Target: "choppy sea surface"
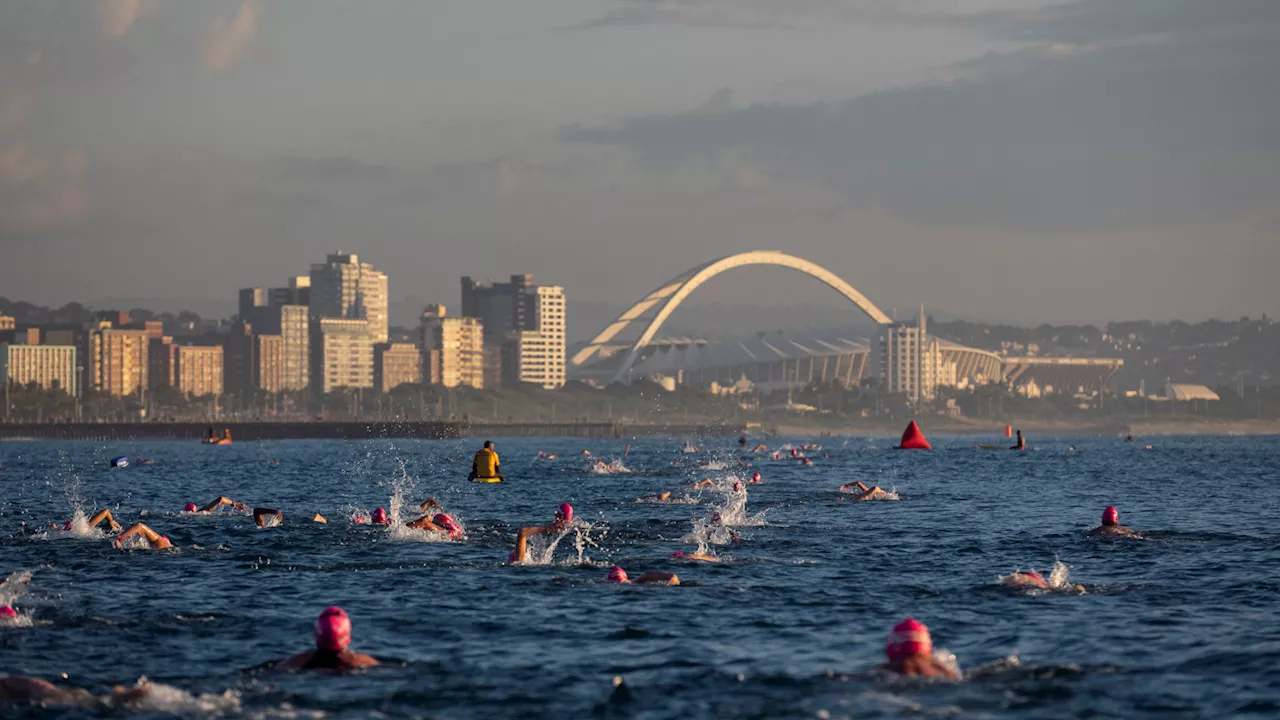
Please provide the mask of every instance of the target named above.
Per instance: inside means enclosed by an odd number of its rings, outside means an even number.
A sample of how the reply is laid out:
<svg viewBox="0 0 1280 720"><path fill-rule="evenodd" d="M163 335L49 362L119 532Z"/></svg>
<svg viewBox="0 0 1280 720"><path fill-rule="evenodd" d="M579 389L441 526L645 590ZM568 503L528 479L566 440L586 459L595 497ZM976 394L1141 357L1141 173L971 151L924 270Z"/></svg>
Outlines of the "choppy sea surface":
<svg viewBox="0 0 1280 720"><path fill-rule="evenodd" d="M894 451L886 438L764 439L769 446L818 442L810 465L740 452L734 439L699 441L702 453L685 452L681 439L622 441L496 439L509 482L483 485L464 481L478 441L303 441L240 443L224 447L174 442L98 443L0 442L0 579L29 570L30 586L5 585L21 618L0 628L0 673L31 675L100 694L144 677L160 686L147 701L111 716L304 717L903 717L1280 717L1280 438L1166 437L1129 443L1099 438L1036 439L1024 453L981 450L972 439L936 439L933 452ZM383 660L379 668L341 675L275 672L270 663L312 647L312 622L321 609L336 603L351 613L354 648ZM931 627L936 651L952 653L969 678L959 682L902 681L876 674L889 628L910 614ZM140 520L172 539L177 551L116 550L107 534L49 529L105 507L125 526ZM428 496L437 499L465 525L466 540L453 543L431 533L351 523L351 518L381 506L408 521ZM560 502L571 502L582 522L526 565L505 564L519 526L548 522ZM245 514L181 515L185 502L203 504L220 495L284 511L284 525L259 530ZM1071 579L1061 591L1015 591L997 580L1017 569L1050 572L1058 560ZM621 586L604 581L614 563L633 574L660 569L679 573L679 587ZM1087 538L1107 504L1143 539ZM837 487L856 480L898 493L899 501L855 503ZM95 716L96 710L0 706L0 717ZM669 559L700 544L723 560L716 565ZM754 472L764 480L735 492L732 481ZM670 489L666 502L636 499ZM130 458L126 469L108 466L117 455ZM690 489L705 477L718 487Z"/></svg>

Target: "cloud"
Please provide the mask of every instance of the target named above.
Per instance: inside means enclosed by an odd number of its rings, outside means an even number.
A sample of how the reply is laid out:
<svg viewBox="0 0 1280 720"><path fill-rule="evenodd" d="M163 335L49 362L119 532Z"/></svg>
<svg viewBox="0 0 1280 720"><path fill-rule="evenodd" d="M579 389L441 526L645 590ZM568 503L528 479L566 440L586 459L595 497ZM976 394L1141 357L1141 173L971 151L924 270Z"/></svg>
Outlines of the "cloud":
<svg viewBox="0 0 1280 720"><path fill-rule="evenodd" d="M257 24L262 14L262 7L259 0L244 0L231 19L220 19L212 28L205 50L205 64L208 69L215 72L227 70L236 64L248 50L255 36Z"/></svg>
<svg viewBox="0 0 1280 720"><path fill-rule="evenodd" d="M1270 90L1280 59L1280 3L1258 0L1222 0L1209 12L1194 0L1138 0L1122 4L1089 1L1035 13L992 13L981 20L998 37L1015 37L1029 44L1018 51L990 55L954 68L950 82L878 92L844 100L800 105L766 104L714 112L701 108L672 115L633 118L611 126L571 125L560 130L562 142L626 148L655 170L674 171L691 166L716 167L727 158L743 153L776 184L816 182L841 195L851 207L880 209L926 223L1046 231L1085 231L1103 227L1154 226L1203 221L1269 208L1280 193L1280 96Z"/></svg>
<svg viewBox="0 0 1280 720"><path fill-rule="evenodd" d="M65 153L60 160L51 160L31 153L25 146L15 145L0 153L0 234L38 234L64 229L82 219L89 210L88 194L85 189L86 160L82 154L74 152Z"/></svg>
<svg viewBox="0 0 1280 720"><path fill-rule="evenodd" d="M577 26L582 29L589 28L660 25L710 28L758 28L779 27L785 24L779 20L728 5L702 0L627 0L623 4Z"/></svg>
<svg viewBox="0 0 1280 720"><path fill-rule="evenodd" d="M98 20L101 32L109 36L118 37L125 35L139 18L155 10L158 6L158 0L94 0L94 10Z"/></svg>

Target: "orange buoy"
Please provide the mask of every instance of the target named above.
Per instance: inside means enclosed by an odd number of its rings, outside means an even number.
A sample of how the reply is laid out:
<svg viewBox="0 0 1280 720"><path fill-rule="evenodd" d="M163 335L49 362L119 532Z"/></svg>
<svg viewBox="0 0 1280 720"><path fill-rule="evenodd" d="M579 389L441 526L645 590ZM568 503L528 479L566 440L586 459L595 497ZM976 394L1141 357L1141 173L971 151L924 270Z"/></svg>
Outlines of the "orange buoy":
<svg viewBox="0 0 1280 720"><path fill-rule="evenodd" d="M1004 430L1006 438L1012 438L1012 428L1010 424L1006 424Z"/></svg>
<svg viewBox="0 0 1280 720"><path fill-rule="evenodd" d="M911 421L905 430L902 436L899 449L924 449L928 450L932 449L930 444L925 437L915 421Z"/></svg>

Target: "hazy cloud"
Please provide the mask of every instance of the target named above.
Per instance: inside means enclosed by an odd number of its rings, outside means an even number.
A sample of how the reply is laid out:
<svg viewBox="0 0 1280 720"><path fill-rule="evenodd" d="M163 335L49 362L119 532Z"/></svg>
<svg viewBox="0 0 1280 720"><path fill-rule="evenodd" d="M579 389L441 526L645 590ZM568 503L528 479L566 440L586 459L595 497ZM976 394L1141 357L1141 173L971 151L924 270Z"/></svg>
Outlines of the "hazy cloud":
<svg viewBox="0 0 1280 720"><path fill-rule="evenodd" d="M229 69L237 63L248 50L255 36L257 24L262 14L262 6L259 0L244 0L232 17L218 20L211 30L205 50L205 63L207 68L215 72Z"/></svg>
<svg viewBox="0 0 1280 720"><path fill-rule="evenodd" d="M119 37L127 33L137 20L158 7L159 0L95 0L93 6L102 32L109 36Z"/></svg>
<svg viewBox="0 0 1280 720"><path fill-rule="evenodd" d="M1213 5L1224 12L1212 17L1190 1L1126 3L1126 20L1115 17L1115 2L1091 2L1031 15L1020 13L1017 35L1037 43L1019 52L991 55L956 69L953 82L874 93L842 101L801 105L759 104L737 110L640 117L607 127L569 126L560 132L566 143L624 146L659 169L717 161L730 154L747 152L770 176L819 182L842 194L853 207L878 207L931 223L1055 230L1184 223L1270 207L1280 194L1280 98L1269 90L1280 62L1280 3L1241 0ZM1007 16L990 15L985 21L1012 31Z"/></svg>
<svg viewBox="0 0 1280 720"><path fill-rule="evenodd" d="M44 233L63 229L84 217L88 210L88 197L85 187L86 160L81 153L67 152L59 159L50 159L34 154L22 145L15 145L0 153L0 235Z"/></svg>

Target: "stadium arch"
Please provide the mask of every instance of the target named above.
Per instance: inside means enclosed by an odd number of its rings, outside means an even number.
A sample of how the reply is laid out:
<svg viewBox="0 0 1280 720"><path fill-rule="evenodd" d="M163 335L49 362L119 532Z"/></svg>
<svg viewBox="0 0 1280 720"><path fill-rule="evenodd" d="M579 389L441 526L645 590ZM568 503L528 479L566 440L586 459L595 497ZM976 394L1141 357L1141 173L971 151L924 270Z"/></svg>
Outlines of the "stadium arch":
<svg viewBox="0 0 1280 720"><path fill-rule="evenodd" d="M841 278L815 263L778 251L749 251L714 260L695 267L657 288L620 315L594 338L589 344L574 354L569 363L571 369L578 369L594 358L603 359L605 350L611 347L610 341L626 328L648 322L638 339L629 344L625 358L615 371L609 382L617 382L623 379L634 364L640 351L648 344L676 308L697 288L710 279L728 270L751 265L771 265L793 269L814 277L837 291L878 324L889 324L893 320L864 296Z"/></svg>

